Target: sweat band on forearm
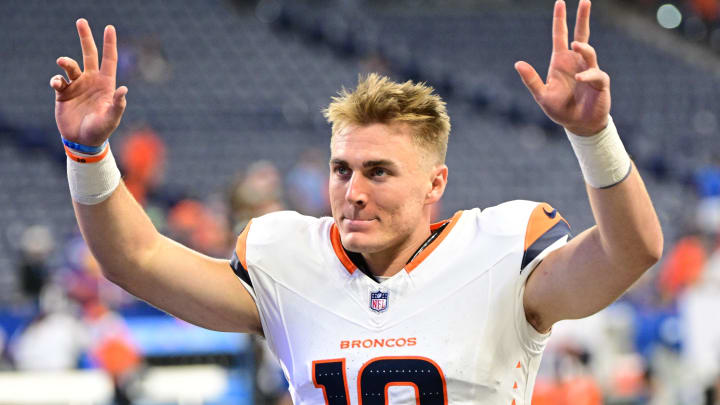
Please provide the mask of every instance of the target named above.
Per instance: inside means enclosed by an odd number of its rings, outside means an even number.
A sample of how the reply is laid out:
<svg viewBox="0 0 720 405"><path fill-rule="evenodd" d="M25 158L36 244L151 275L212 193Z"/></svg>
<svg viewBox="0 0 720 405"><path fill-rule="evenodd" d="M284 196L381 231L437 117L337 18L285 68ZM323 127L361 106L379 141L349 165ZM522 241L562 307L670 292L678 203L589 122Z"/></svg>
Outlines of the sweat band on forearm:
<svg viewBox="0 0 720 405"><path fill-rule="evenodd" d="M593 136L579 136L565 129L566 133L578 160L585 180L589 185L595 188L607 188L622 182L629 174L632 167L631 159L627 153L615 127L612 117L608 116L608 124L606 128Z"/></svg>
<svg viewBox="0 0 720 405"><path fill-rule="evenodd" d="M81 204L88 205L98 204L106 199L113 193L120 183L121 175L112 153L109 149L109 144L100 155L90 155L74 152L70 153L66 146L67 160L67 171L70 193L73 200Z"/></svg>

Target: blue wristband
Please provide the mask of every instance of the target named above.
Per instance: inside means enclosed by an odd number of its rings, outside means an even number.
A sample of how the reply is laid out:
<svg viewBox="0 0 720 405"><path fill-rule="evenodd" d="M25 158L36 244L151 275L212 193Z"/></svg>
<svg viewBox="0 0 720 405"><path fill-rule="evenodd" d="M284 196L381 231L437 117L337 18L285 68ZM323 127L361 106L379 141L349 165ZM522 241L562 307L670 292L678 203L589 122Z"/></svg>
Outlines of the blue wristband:
<svg viewBox="0 0 720 405"><path fill-rule="evenodd" d="M83 153L93 155L101 153L104 149L108 141L107 140L101 145L96 147L84 145L69 141L63 137L61 137L63 144L69 148L77 151Z"/></svg>

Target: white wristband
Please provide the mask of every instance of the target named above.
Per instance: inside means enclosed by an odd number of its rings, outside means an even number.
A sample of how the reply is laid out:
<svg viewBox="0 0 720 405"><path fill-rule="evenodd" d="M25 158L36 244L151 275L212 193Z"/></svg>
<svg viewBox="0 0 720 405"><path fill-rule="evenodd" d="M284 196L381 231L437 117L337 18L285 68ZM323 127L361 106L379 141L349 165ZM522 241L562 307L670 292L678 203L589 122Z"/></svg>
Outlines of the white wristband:
<svg viewBox="0 0 720 405"><path fill-rule="evenodd" d="M113 193L120 183L121 175L114 158L111 149L104 158L97 162L93 163L80 163L68 157L67 160L67 171L70 193L73 200L84 205L92 205L97 204L105 200ZM75 155L91 157L93 155L85 155L74 151Z"/></svg>
<svg viewBox="0 0 720 405"><path fill-rule="evenodd" d="M609 115L607 128L592 136L579 136L565 129L566 133L579 162L585 181L594 188L608 188L621 182L628 176L632 168L631 160L624 147L613 121Z"/></svg>

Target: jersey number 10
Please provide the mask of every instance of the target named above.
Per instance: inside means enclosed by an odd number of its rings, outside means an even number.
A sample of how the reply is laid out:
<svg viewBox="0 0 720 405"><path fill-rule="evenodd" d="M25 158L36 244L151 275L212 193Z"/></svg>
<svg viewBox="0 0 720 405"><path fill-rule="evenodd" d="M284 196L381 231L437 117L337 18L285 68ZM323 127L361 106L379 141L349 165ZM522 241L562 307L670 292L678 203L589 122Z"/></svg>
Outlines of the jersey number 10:
<svg viewBox="0 0 720 405"><path fill-rule="evenodd" d="M359 405L384 405L388 403L388 389L393 386L408 386L414 388L417 405L447 405L447 393L445 377L440 368L434 361L423 357L378 357L368 361L359 370L357 379L358 401ZM312 374L315 387L323 390L326 405L350 405L349 394L345 370L345 358L313 361L312 366Z"/></svg>

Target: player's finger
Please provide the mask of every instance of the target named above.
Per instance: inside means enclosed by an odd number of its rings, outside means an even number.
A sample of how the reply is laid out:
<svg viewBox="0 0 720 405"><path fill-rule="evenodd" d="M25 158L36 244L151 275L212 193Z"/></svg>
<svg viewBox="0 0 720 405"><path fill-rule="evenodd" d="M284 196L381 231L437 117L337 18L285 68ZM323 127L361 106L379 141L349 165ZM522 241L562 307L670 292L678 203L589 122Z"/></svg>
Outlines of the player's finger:
<svg viewBox="0 0 720 405"><path fill-rule="evenodd" d="M117 47L117 38L115 28L111 25L105 26L102 54L101 73L107 76L115 77L118 58Z"/></svg>
<svg viewBox="0 0 720 405"><path fill-rule="evenodd" d="M127 105L126 96L128 89L126 86L119 86L115 91L113 95L113 104L111 108L111 112L116 119L120 119Z"/></svg>
<svg viewBox="0 0 720 405"><path fill-rule="evenodd" d="M568 49L568 31L566 19L566 6L564 0L557 0L554 7L552 35L553 43L553 52L556 52Z"/></svg>
<svg viewBox="0 0 720 405"><path fill-rule="evenodd" d="M50 85L54 90L58 92L62 92L63 90L69 86L69 84L65 78L61 75L54 75L50 80Z"/></svg>
<svg viewBox="0 0 720 405"><path fill-rule="evenodd" d="M592 68L585 71L579 73L575 75L575 79L579 82L587 84L599 91L603 90L609 87L610 83L609 75L605 72L597 68Z"/></svg>
<svg viewBox="0 0 720 405"><path fill-rule="evenodd" d="M75 80L79 78L82 72L77 62L71 58L67 57L59 57L56 62L65 72L67 76L70 80Z"/></svg>
<svg viewBox="0 0 720 405"><path fill-rule="evenodd" d="M597 59L597 55L595 50L590 44L574 41L572 44L572 49L580 54L583 58L589 68L598 68Z"/></svg>
<svg viewBox="0 0 720 405"><path fill-rule="evenodd" d="M530 92L535 100L539 102L541 97L544 84L541 78L533 67L528 63L523 61L515 62L515 68L523 82Z"/></svg>
<svg viewBox="0 0 720 405"><path fill-rule="evenodd" d="M580 0L577 11L577 13L574 34L574 40L580 42L586 43L589 41L590 33L590 18L591 0Z"/></svg>
<svg viewBox="0 0 720 405"><path fill-rule="evenodd" d="M94 39L88 23L84 18L77 19L76 25L82 48L84 69L85 71L98 69L98 54Z"/></svg>

